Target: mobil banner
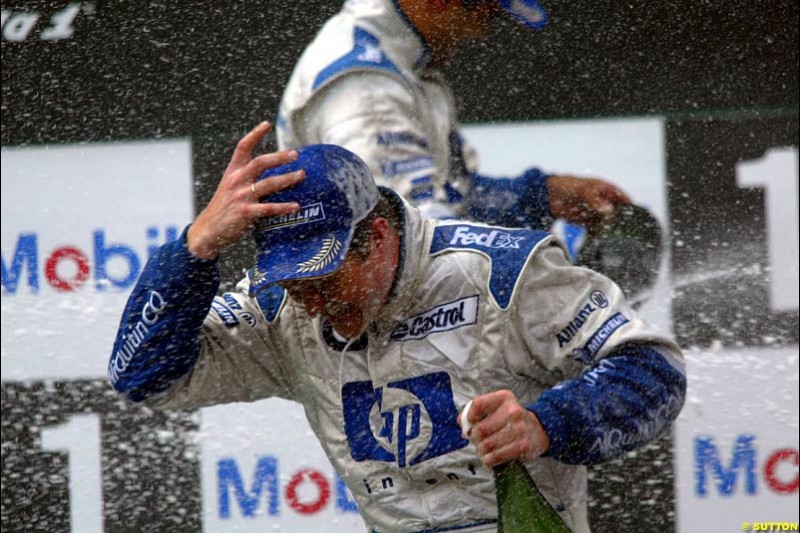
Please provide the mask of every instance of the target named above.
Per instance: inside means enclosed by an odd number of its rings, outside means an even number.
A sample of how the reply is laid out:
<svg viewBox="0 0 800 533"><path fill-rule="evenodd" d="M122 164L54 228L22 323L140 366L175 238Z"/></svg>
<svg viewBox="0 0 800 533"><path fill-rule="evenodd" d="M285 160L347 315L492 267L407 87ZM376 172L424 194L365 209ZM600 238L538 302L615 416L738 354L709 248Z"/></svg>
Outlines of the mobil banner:
<svg viewBox="0 0 800 533"><path fill-rule="evenodd" d="M243 533L270 530L335 532L361 531L365 528L353 499L343 481L335 472L307 423L303 409L299 404L275 398L253 403L239 403L202 409L201 452L203 527L206 532L238 531Z"/></svg>
<svg viewBox="0 0 800 533"><path fill-rule="evenodd" d="M783 348L760 348L687 350L689 380L687 402L675 428L677 503L678 532L685 533L712 531L798 531L798 468L799 460L798 347Z"/></svg>
<svg viewBox="0 0 800 533"><path fill-rule="evenodd" d="M106 363L125 300L153 249L169 240L175 239L193 215L191 143L187 140L12 148L2 148L2 380L105 377Z"/></svg>

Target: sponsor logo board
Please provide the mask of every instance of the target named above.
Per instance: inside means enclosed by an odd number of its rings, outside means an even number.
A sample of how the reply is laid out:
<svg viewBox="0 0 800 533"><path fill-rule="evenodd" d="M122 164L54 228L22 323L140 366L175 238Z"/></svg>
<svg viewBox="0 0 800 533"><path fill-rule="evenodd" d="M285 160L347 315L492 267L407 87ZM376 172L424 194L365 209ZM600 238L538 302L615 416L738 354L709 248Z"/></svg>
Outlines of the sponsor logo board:
<svg viewBox="0 0 800 533"><path fill-rule="evenodd" d="M9 148L2 148L2 380L104 378L119 319L126 300L149 256L163 243L178 237L183 226L191 221L193 209L191 144L187 140Z"/></svg>
<svg viewBox="0 0 800 533"><path fill-rule="evenodd" d="M688 393L684 408L675 425L675 460L678 532L685 533L714 530L740 530L743 524L764 521L798 522L800 511L798 504L798 422L798 346L783 348L755 348L731 350L687 350Z"/></svg>
<svg viewBox="0 0 800 533"><path fill-rule="evenodd" d="M422 339L433 333L448 331L477 323L479 297L475 295L437 306L407 320L396 327L390 336L393 341L416 340Z"/></svg>
<svg viewBox="0 0 800 533"><path fill-rule="evenodd" d="M244 533L253 533L276 529L291 531L359 531L365 528L352 496L342 480L333 469L316 439L310 434L302 407L298 404L280 399L270 399L257 402L217 406L201 409L201 431L200 452L202 479L203 529L207 532L235 530Z"/></svg>

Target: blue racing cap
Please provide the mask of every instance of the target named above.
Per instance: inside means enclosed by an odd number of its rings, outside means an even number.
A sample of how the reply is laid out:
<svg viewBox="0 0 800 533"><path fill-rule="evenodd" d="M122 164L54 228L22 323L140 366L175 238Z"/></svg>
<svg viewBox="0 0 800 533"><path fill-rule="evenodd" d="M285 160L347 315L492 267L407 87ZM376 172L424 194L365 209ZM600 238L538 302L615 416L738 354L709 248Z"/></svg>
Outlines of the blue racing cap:
<svg viewBox="0 0 800 533"><path fill-rule="evenodd" d="M539 4L536 0L497 0L504 10L515 20L519 23L531 29L539 29L546 25L548 21L548 17L547 13Z"/></svg>
<svg viewBox="0 0 800 533"><path fill-rule="evenodd" d="M302 169L306 175L305 179L294 186L277 192L261 199L262 203L296 202L300 204L300 212L263 218L257 222L253 231L257 249L255 266L249 274L251 296L264 288L279 282L323 277L334 273L341 267L351 243L356 225L369 214L379 201L380 194L368 167L358 156L339 146L319 144L298 149L298 157L294 162L264 171L256 181Z"/></svg>

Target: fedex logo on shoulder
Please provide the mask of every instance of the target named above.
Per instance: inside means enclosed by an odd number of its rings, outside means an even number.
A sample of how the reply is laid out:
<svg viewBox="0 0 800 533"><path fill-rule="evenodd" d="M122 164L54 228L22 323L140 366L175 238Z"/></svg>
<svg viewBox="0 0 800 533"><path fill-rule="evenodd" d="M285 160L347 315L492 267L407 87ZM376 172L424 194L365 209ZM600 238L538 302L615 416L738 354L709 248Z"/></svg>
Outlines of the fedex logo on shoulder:
<svg viewBox="0 0 800 533"><path fill-rule="evenodd" d="M467 226L459 226L455 231L452 238L449 243L451 246L456 245L468 246L469 245L476 245L489 248L509 248L520 249L519 244L525 237L516 237L509 233L491 228L485 228L487 231L481 233L469 231L475 229L484 229Z"/></svg>

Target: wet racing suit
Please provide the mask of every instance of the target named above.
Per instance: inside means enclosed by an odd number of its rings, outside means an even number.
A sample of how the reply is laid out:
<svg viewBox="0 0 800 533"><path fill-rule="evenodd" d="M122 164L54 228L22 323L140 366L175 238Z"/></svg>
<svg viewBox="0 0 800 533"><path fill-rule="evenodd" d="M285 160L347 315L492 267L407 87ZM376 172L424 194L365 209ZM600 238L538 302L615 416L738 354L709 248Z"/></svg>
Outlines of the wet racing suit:
<svg viewBox="0 0 800 533"><path fill-rule="evenodd" d="M391 192L383 190L404 213L398 270L389 299L359 339L345 341L320 316L312 318L277 285L249 298L245 279L237 292L216 296L220 279L216 262L194 258L186 248L185 237L163 246L149 261L127 304L109 365L109 380L116 390L132 401L167 408L190 408L276 396L302 403L309 422L332 464L349 488L368 527L374 531L493 531L497 525L492 472L483 467L473 446L462 437L455 418L468 400L491 391L509 389L538 416L550 439L550 451L526 464L539 488L575 531L588 532L585 465L602 461L639 446L662 433L677 415L684 400L685 384L682 354L675 344L650 329L625 302L617 285L595 272L570 265L559 242L545 232L426 219Z"/></svg>
<svg viewBox="0 0 800 533"><path fill-rule="evenodd" d="M429 66L430 52L424 40L392 0L352 0L346 2L341 12L328 21L305 51L296 66L283 95L277 121L278 148L294 148L319 143L340 145L355 153L368 164L379 185L390 187L422 210L423 215L434 218L466 218L504 226L546 228L552 222L545 174L534 167L516 178L495 178L475 174L476 158L459 134L454 99L449 86L439 71Z"/></svg>

